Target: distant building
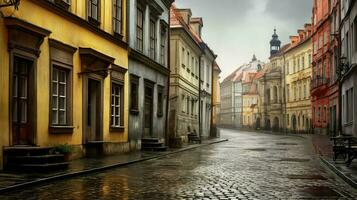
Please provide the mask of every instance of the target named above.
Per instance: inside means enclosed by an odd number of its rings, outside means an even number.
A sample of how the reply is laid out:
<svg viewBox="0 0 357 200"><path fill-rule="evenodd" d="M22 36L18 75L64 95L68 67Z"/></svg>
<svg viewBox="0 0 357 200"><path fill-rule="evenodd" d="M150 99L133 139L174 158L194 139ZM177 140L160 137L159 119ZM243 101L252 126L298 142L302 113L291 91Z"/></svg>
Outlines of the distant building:
<svg viewBox="0 0 357 200"><path fill-rule="evenodd" d="M311 121L312 115L311 111L310 88L310 81L312 73L311 71L312 57L311 24L305 24L304 30L298 30L298 36L290 36L290 47L284 52L285 64L285 81L286 117L285 116L286 124L286 129L291 132L301 132L308 133L311 129Z"/></svg>
<svg viewBox="0 0 357 200"><path fill-rule="evenodd" d="M241 128L243 124L243 118L242 114L243 110L243 80L244 74L255 73L263 67L264 63L260 61L253 55L253 57L249 64L245 64L241 66L237 69L231 74L222 81L221 86L221 108L220 121L220 125L226 127Z"/></svg>
<svg viewBox="0 0 357 200"><path fill-rule="evenodd" d="M130 15L129 26L128 24L130 37L129 44L129 73L130 87L129 120L129 138L131 145L137 148L150 148L141 143L147 141L160 143L164 143L166 138L166 110L168 82L170 72L168 60L168 47L169 29L168 22L170 7L173 0L153 0L149 2L138 0L128 1L128 6Z"/></svg>
<svg viewBox="0 0 357 200"><path fill-rule="evenodd" d="M356 90L357 86L357 5L356 1L341 1L341 25L339 31L341 34L341 62L344 68L342 71L342 113L342 129L343 133L353 135L357 138L357 94Z"/></svg>
<svg viewBox="0 0 357 200"><path fill-rule="evenodd" d="M212 136L210 132L211 128L212 72L216 55L201 38L202 32L203 22L201 18L193 18L192 13L190 9L177 9L174 5L171 7L170 26L170 65L171 69L170 78L170 87L169 130L170 144L173 146L179 146L188 139L188 134L192 133L204 138Z"/></svg>
<svg viewBox="0 0 357 200"><path fill-rule="evenodd" d="M280 46L281 43L276 33L276 29L274 29L274 33L270 42L271 48L270 46L271 51L270 62L264 66L264 74L258 77L258 82L259 80L258 89L259 95L261 99L259 112L260 112L258 120L261 122L255 122L260 124L264 129L277 131L282 130L284 126L283 119L284 108L283 81L283 69L284 61L283 52L290 46L288 45Z"/></svg>
<svg viewBox="0 0 357 200"><path fill-rule="evenodd" d="M326 1L314 0L313 9L313 24L312 39L313 47L312 70L311 93L313 128L315 133L328 134L335 134L333 133L329 133L330 121L335 118L333 121L338 121L338 117L336 114L337 109L339 109L338 99L339 93L339 89L335 77L330 75L336 72L332 63L334 62L332 54L330 50L331 44L331 24L332 24L330 15L332 12L329 3L330 1Z"/></svg>

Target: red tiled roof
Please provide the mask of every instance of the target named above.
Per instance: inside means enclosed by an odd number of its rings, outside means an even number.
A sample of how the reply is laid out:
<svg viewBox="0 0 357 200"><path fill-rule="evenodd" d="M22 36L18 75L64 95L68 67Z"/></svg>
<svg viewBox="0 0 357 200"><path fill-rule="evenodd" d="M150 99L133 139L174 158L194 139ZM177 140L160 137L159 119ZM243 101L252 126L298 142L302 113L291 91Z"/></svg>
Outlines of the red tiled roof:
<svg viewBox="0 0 357 200"><path fill-rule="evenodd" d="M170 9L170 28L177 28L177 27L185 29L186 32L194 39L197 44L199 44L203 41L202 40L192 29L188 24L187 25L179 12L177 12L177 9L175 4L172 4L171 8Z"/></svg>

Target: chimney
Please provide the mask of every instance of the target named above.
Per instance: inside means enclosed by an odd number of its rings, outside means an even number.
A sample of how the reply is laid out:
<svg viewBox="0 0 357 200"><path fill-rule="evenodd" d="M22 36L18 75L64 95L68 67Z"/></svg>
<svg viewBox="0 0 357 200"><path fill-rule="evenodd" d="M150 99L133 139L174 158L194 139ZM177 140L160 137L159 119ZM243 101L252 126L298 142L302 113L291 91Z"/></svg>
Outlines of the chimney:
<svg viewBox="0 0 357 200"><path fill-rule="evenodd" d="M301 29L299 29L298 32L299 37L299 41L303 41L305 38L305 31Z"/></svg>
<svg viewBox="0 0 357 200"><path fill-rule="evenodd" d="M196 18L191 18L190 22L190 26L193 30L197 36L198 35L201 39L202 34L200 33L202 33L203 21L201 17L194 17Z"/></svg>
<svg viewBox="0 0 357 200"><path fill-rule="evenodd" d="M312 30L312 25L309 23L306 23L304 26L306 34L307 32L307 37L311 36Z"/></svg>
<svg viewBox="0 0 357 200"><path fill-rule="evenodd" d="M191 9L176 9L176 10L180 15L183 19L186 24L189 25L190 23L191 18L192 14Z"/></svg>
<svg viewBox="0 0 357 200"><path fill-rule="evenodd" d="M292 44L294 44L298 42L299 40L299 36L290 36L291 45Z"/></svg>

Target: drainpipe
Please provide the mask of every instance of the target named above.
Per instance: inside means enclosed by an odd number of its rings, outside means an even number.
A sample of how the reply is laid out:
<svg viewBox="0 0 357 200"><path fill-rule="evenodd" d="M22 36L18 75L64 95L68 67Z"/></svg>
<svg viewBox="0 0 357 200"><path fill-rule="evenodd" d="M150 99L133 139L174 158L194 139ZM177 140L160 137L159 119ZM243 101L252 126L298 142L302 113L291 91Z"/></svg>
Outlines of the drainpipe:
<svg viewBox="0 0 357 200"><path fill-rule="evenodd" d="M214 72L214 64L217 57L215 54L215 57L212 63L211 76L211 117L210 122L211 120L210 127L210 136L213 137L217 137L217 127L215 123L215 126L213 128L213 109L215 106L214 104L213 106L214 99L213 90L214 86L213 88L214 80L213 81L214 74L213 76ZM214 136L213 134L212 136L213 130L215 128ZM217 120L216 118L216 122L217 124Z"/></svg>
<svg viewBox="0 0 357 200"><path fill-rule="evenodd" d="M200 55L199 58L199 70L198 85L199 83L198 88L199 92L198 90L199 107L198 114L199 132L200 144L202 143L202 133L201 116L201 65L202 55Z"/></svg>
<svg viewBox="0 0 357 200"><path fill-rule="evenodd" d="M167 147L169 144L169 139L170 139L168 127L169 119L169 103L170 79L171 70L170 69L170 59L171 61L170 54L170 14L171 10L169 7L168 22L168 26L167 43L167 52L166 50L167 56L167 65L169 73L167 77L167 87L166 102L166 106L165 126L165 141Z"/></svg>

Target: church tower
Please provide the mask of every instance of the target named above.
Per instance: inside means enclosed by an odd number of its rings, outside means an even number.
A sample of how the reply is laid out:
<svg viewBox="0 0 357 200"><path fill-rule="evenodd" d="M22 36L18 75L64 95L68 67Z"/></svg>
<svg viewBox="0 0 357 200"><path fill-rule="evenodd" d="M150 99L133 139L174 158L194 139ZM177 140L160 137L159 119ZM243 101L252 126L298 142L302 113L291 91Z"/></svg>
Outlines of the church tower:
<svg viewBox="0 0 357 200"><path fill-rule="evenodd" d="M276 54L278 52L279 52L281 44L281 41L278 39L278 35L276 33L276 29L274 29L274 34L272 36L272 40L270 42L270 56L272 56Z"/></svg>

